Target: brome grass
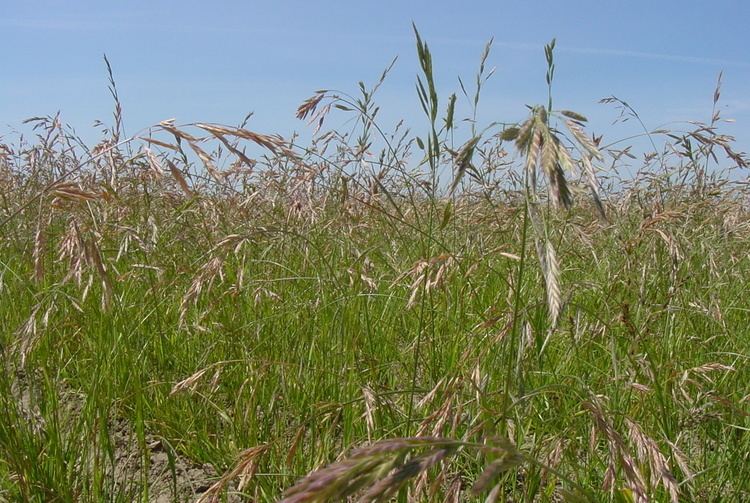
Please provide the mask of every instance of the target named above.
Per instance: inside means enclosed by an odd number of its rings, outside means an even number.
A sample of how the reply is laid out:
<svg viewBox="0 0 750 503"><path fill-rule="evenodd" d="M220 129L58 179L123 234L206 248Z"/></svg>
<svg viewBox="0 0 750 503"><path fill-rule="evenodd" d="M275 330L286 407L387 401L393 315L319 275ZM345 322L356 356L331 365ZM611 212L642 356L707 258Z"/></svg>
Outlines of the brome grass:
<svg viewBox="0 0 750 503"><path fill-rule="evenodd" d="M415 29L420 69L416 90L427 124L417 132L378 123L376 97L390 66L372 87L361 83L357 95L323 89L301 104L297 115L316 131L309 144L240 126L166 121L126 138L122 131L122 110L109 61L107 66L116 113L101 143L86 148L57 116L30 118L34 141L3 139L0 156L0 501L23 501L511 501L741 501L750 498L750 366L747 291L750 274L747 182L722 168L747 169L747 159L721 130L716 88L711 122L678 132L643 130L653 149L636 159L629 148L593 135L583 115L553 108L554 42L546 46L548 103L529 107L528 116L480 127L475 120L480 92L493 72L486 69L491 43L483 49L474 90L464 87L444 100L437 94L430 49ZM636 178L618 178L618 170L628 162L640 168ZM354 131L328 127L342 117L354 118ZM640 120L628 103L613 97L606 100Z"/></svg>

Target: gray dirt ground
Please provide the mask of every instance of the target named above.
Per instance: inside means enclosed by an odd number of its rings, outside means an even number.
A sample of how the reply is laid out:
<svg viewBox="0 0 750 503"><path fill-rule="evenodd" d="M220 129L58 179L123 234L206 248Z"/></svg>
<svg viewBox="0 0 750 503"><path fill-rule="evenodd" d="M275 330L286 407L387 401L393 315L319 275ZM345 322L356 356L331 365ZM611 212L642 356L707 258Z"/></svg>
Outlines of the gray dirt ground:
<svg viewBox="0 0 750 503"><path fill-rule="evenodd" d="M158 503L193 502L197 500L218 480L219 476L211 465L207 464L200 465L179 454L173 455L171 460L167 450L161 441L148 433L145 438L149 453L148 460L148 501ZM110 418L108 426L114 451L114 478L115 492L131 498L135 501L140 499L140 481L142 476L144 459L138 447L137 438L130 423L122 418ZM35 406L29 380L20 372L14 390L20 410L35 430L42 434L45 428L44 420ZM66 424L74 424L76 416L80 413L84 400L80 395L64 390L59 393L59 402L68 420ZM229 495L228 502L242 501L237 495Z"/></svg>

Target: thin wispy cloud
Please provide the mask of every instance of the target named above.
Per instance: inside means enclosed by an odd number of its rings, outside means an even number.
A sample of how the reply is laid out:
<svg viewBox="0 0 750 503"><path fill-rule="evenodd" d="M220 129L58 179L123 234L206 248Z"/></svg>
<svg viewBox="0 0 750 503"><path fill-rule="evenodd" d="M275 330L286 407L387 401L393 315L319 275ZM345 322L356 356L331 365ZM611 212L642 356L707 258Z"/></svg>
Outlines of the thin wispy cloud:
<svg viewBox="0 0 750 503"><path fill-rule="evenodd" d="M50 19L39 18L31 19L19 19L8 18L0 20L0 27L25 30L75 31L103 31L124 26L122 22L113 23L104 21L94 22L89 22L79 19L68 19L64 18Z"/></svg>
<svg viewBox="0 0 750 503"><path fill-rule="evenodd" d="M669 54L654 52L626 50L576 47L567 47L560 45L557 50L561 52L589 55L597 55L632 58L667 61L728 67L737 67L750 68L750 62L721 59L722 58L701 57L681 55Z"/></svg>
<svg viewBox="0 0 750 503"><path fill-rule="evenodd" d="M151 25L137 19L129 20L119 17L116 21L99 19L87 20L79 18L63 18L59 17L55 19L45 18L26 19L16 18L0 19L0 27L37 30L72 31L148 30L157 28L164 30L164 25ZM750 68L750 62L711 57L696 56L624 49L567 46L563 43L558 43L557 51L561 53L641 59L726 67ZM495 40L492 46L521 51L539 51L544 43L535 43ZM438 36L429 38L431 43L459 45L482 45L487 41L476 38L467 38ZM360 33L338 33L341 38L384 40L382 34L358 32ZM206 25L196 26L177 25L168 27L169 31L179 32L202 31L219 31L208 29ZM266 32L278 34L285 31L283 27L275 27L272 31L257 26L252 32ZM239 28L224 26L220 29L225 32L241 31ZM408 35L386 37L395 40L410 39ZM243 26L242 31L247 32L247 28ZM314 31L305 35L313 36Z"/></svg>
<svg viewBox="0 0 750 503"><path fill-rule="evenodd" d="M566 46L558 41L555 52L562 53L585 55L606 56L625 58L654 60L726 67L750 68L750 61L731 60L715 57L705 57L625 49ZM547 41L535 43L493 40L493 47L522 51L535 51L539 52ZM487 41L475 38L435 37L428 41L445 45L470 45L479 47Z"/></svg>
<svg viewBox="0 0 750 503"><path fill-rule="evenodd" d="M203 32L230 33L238 33L247 32L246 28L224 26L220 27L204 25L191 25L179 24L168 26L162 23L144 21L133 15L129 20L120 16L116 19L110 19L70 17L23 19L19 18L0 19L0 28L23 30L57 32L109 32L113 31L126 32L168 32L186 34ZM267 33L276 33L269 29Z"/></svg>

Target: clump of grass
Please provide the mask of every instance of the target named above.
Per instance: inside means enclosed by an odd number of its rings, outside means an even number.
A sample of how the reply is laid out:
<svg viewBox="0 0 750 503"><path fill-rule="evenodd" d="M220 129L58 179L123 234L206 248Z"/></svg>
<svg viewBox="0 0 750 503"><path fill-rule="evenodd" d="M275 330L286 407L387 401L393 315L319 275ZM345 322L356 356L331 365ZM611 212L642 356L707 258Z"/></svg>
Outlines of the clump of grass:
<svg viewBox="0 0 750 503"><path fill-rule="evenodd" d="M482 452L494 458L488 463L472 486L470 492L476 496L489 491L488 499L494 500L502 487L498 480L502 474L526 461L518 449L509 442L496 438L487 443L477 444L433 437L413 437L380 441L370 446L357 449L343 460L312 473L287 490L282 501L287 503L298 502L317 502L343 500L357 495L357 501L365 502L388 501L413 478L419 481L409 499L450 499L450 493L455 498L459 496L460 485L452 484L447 493L440 497L442 490L440 483L426 484L428 470L439 468L438 482L443 481L447 462L461 451L472 450ZM562 491L566 496L585 500L591 497L581 487L574 491ZM544 467L549 471L556 472L552 467Z"/></svg>

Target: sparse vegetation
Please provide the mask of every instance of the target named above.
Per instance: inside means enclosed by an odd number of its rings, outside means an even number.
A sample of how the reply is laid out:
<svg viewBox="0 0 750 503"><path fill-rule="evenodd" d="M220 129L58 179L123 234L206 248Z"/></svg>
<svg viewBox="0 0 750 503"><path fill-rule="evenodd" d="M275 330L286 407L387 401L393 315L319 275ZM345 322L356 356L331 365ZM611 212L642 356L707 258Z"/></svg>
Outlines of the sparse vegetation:
<svg viewBox="0 0 750 503"><path fill-rule="evenodd" d="M115 113L102 141L90 149L57 116L30 118L34 139L4 137L0 145L0 501L387 501L741 501L750 498L750 307L748 303L750 224L746 158L721 131L719 80L710 124L690 123L685 131L643 130L652 149L641 158L621 141L609 142L586 131L586 118L553 103L554 41L545 48L549 94L521 120L502 118L483 129L475 122L492 42L483 51L474 85L444 99L436 93L431 52L415 29L420 67L416 91L427 121L415 131L379 124L376 94L390 67L371 88L360 82L358 95L322 89L301 105L297 114L316 129L310 144L251 130L246 120L237 126L166 121L125 138L115 79L107 61ZM641 119L626 102L610 96L625 118ZM618 177L624 162L640 167L635 178ZM328 127L344 116L346 127Z"/></svg>

